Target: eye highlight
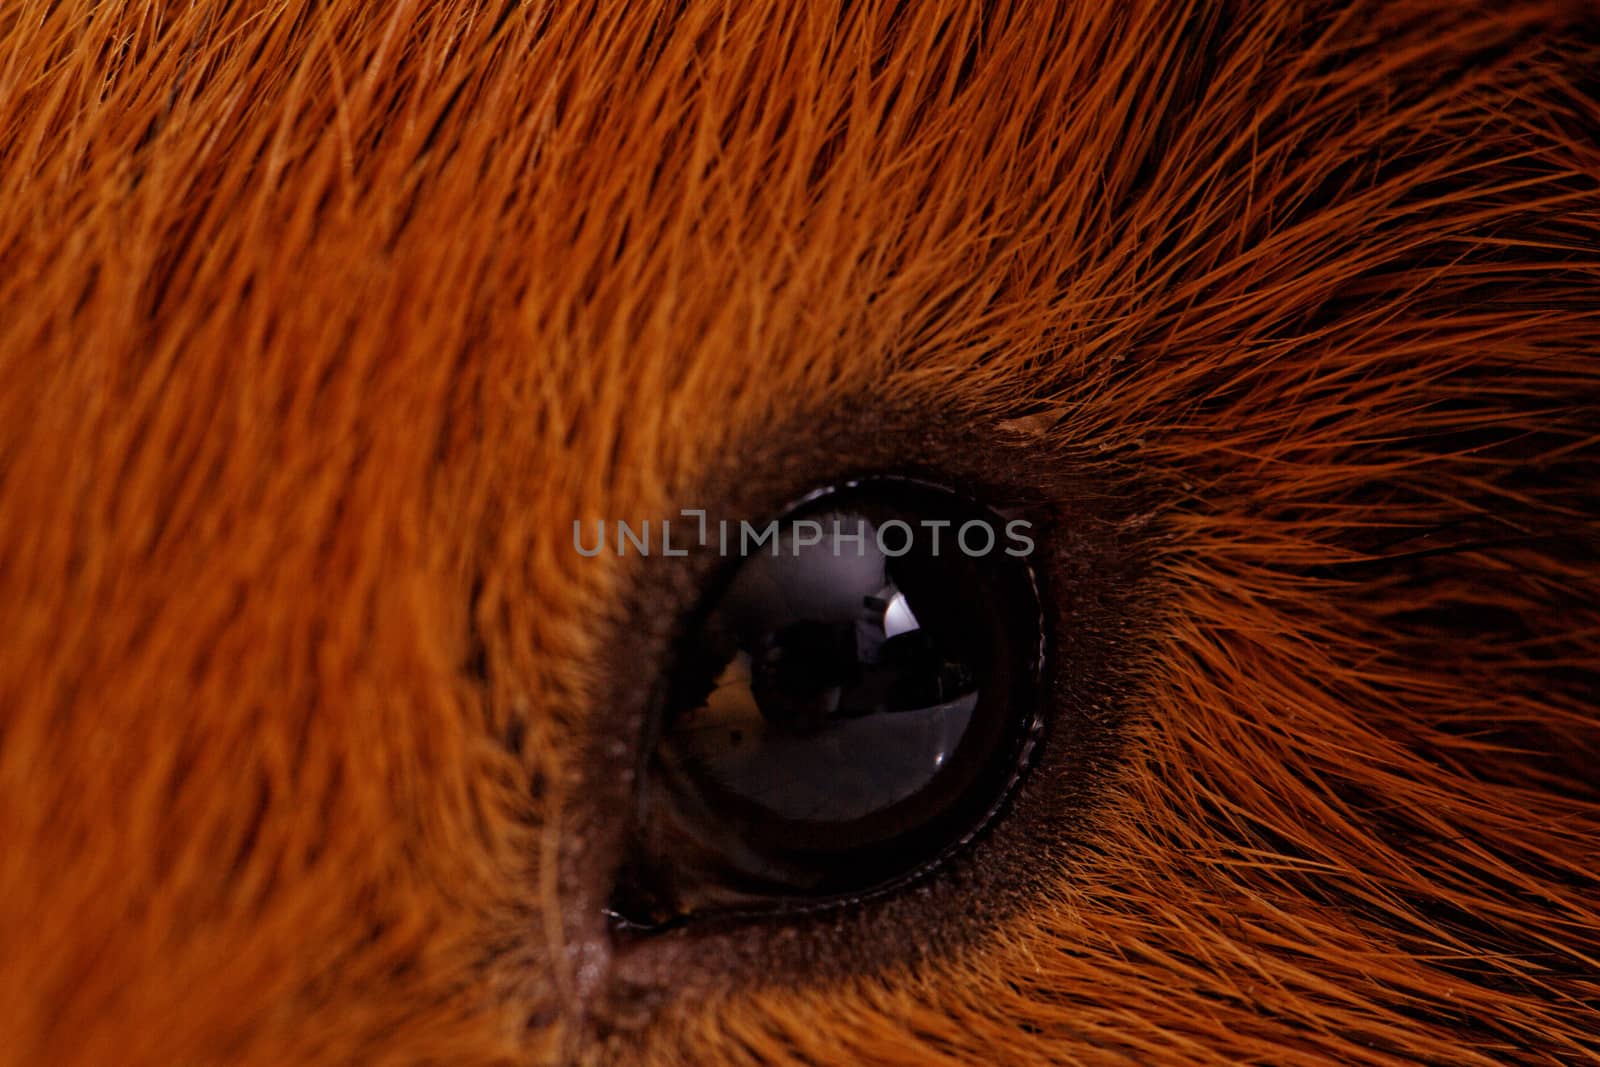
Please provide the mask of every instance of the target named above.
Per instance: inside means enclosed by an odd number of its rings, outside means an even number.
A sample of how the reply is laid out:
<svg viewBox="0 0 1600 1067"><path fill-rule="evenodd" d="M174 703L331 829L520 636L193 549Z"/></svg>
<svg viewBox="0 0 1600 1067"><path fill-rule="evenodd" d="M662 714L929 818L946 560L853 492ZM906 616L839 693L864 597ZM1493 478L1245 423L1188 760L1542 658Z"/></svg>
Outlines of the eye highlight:
<svg viewBox="0 0 1600 1067"><path fill-rule="evenodd" d="M1040 602L1027 556L1033 545L1026 521L1010 520L958 493L907 478L878 477L815 492L750 538L744 526L683 632L652 724L629 857L619 878L611 913L626 925L649 928L698 914L807 908L848 900L902 883L937 866L991 821L1026 767L1041 728L1037 695L1042 656Z"/></svg>

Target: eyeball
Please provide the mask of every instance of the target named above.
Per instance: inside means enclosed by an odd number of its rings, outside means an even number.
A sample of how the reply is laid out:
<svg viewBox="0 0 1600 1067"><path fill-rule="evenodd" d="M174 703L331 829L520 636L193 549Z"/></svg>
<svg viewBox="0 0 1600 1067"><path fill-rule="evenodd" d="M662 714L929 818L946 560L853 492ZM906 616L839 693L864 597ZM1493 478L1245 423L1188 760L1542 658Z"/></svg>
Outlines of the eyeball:
<svg viewBox="0 0 1600 1067"><path fill-rule="evenodd" d="M884 476L815 492L771 523L740 523L727 542L730 556L685 626L654 720L640 786L631 855L619 879L612 914L635 926L655 926L698 913L827 903L880 891L935 867L989 824L1022 774L1042 727L1037 693L1043 646L1039 599L1028 557L1034 543L1026 522L1006 518L961 494L919 481Z"/></svg>

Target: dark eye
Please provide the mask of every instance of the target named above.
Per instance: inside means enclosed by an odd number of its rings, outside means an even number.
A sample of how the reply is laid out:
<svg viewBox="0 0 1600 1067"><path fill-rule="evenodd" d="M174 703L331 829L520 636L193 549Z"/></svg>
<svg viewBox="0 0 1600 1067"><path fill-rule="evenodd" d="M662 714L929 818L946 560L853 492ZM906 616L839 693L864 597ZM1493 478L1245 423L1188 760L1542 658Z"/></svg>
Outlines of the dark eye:
<svg viewBox="0 0 1600 1067"><path fill-rule="evenodd" d="M682 638L660 708L640 790L633 854L619 882L612 910L629 923L650 927L700 912L754 909L859 896L933 868L991 820L1024 768L1040 726L1034 696L1041 655L1040 609L1027 556L1033 545L1028 522L1005 518L958 494L915 481L880 477L818 492L771 524L728 524L709 547L730 556Z"/></svg>

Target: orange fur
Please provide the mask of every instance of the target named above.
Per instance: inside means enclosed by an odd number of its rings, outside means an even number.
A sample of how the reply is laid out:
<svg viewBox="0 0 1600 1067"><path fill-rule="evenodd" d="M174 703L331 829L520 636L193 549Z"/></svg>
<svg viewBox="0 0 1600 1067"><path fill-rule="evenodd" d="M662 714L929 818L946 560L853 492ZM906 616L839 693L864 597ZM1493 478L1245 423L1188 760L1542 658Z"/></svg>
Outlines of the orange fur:
<svg viewBox="0 0 1600 1067"><path fill-rule="evenodd" d="M924 3L198 3L14 0L0 7L0 997L0 1063L485 1063L1592 1062L1600 1053L1597 502L1600 447L1600 31L1577 5L1384 2L1261 5ZM654 994L630 1010L574 869L597 881L589 740L607 688L602 617L628 601L629 562L572 556L572 517L668 515L733 453L756 478L808 414L862 401L959 420L1136 502L1124 522L1151 558L1126 644L1126 748L1082 828L1034 843L1050 881L960 944L846 970L777 966L760 979L638 977Z"/></svg>

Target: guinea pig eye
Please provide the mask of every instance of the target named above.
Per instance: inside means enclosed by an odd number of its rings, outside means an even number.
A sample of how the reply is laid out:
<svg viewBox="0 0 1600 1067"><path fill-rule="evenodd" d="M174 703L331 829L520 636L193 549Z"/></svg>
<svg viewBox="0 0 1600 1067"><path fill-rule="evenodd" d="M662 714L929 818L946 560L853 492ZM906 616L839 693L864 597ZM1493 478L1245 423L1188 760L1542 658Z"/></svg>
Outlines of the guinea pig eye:
<svg viewBox="0 0 1600 1067"><path fill-rule="evenodd" d="M724 527L730 558L687 623L657 713L639 792L632 855L619 880L612 913L632 925L654 926L697 913L815 905L869 894L931 869L990 822L1026 766L1041 725L1035 696L1042 652L1039 598L1026 557L1033 545L1026 521L1008 520L959 494L909 479L876 478L815 493L771 524Z"/></svg>

